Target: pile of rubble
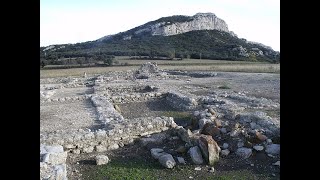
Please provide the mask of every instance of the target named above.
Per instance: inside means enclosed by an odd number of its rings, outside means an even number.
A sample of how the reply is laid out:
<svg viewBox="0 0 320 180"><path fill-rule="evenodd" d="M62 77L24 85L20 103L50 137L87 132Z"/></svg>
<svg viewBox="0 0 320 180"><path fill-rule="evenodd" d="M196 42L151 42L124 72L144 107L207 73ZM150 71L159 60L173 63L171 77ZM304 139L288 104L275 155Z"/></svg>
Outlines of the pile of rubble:
<svg viewBox="0 0 320 180"><path fill-rule="evenodd" d="M161 75L160 70L157 65L157 63L153 62L148 62L146 63L141 65L139 69L134 73L134 77L137 79L147 79L154 76Z"/></svg>
<svg viewBox="0 0 320 180"><path fill-rule="evenodd" d="M224 120L217 118L217 113L212 109L206 109L202 111L195 111L193 114L193 120L190 126L186 128L177 125L174 129L175 134L185 143L184 147L190 157L193 164L208 164L212 166L219 161L219 157L225 157L232 153L242 159L246 159L250 157L254 151L259 152L263 151L270 157L280 159L280 135L275 132L271 133L269 137L265 134L264 128L258 125L253 127L246 123L243 123L248 116L241 116L232 121ZM161 148L152 148L150 151L152 156L159 161L160 164L167 168L173 168L176 164L175 158L180 163L184 164L186 161L182 156L173 156ZM166 137L157 135L159 136L153 136L141 139L142 145L146 146L149 143L162 143ZM260 119L257 121L261 123L268 120L262 118L265 114L260 114ZM258 116L260 112L252 113L252 120ZM278 142L273 143L273 139Z"/></svg>

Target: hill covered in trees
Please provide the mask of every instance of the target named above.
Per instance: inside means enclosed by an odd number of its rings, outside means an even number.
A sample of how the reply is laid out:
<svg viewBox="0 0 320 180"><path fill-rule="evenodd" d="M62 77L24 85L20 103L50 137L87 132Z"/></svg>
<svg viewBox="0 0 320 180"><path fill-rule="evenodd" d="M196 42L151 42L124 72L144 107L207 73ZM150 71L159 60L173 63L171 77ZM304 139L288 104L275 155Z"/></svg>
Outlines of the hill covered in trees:
<svg viewBox="0 0 320 180"><path fill-rule="evenodd" d="M129 56L155 58L164 58L168 59L179 58L209 59L230 60L257 61L266 61L276 63L280 63L280 52L275 51L269 47L262 44L250 42L243 38L239 38L233 33L228 31L227 26L224 21L218 18L213 14L200 14L191 17L187 16L177 16L165 17L117 34L104 37L94 41L72 44L53 45L46 47L40 47L40 62L47 64L63 64L61 59L69 59L69 62L63 62L66 63L85 63L102 60L106 57L115 56ZM220 23L219 29L205 30L192 30L184 32L180 29L180 33L172 35L170 28L176 28L175 32L179 30L179 26L184 27L185 23L202 23L208 21L212 21ZM169 35L154 35L159 32L169 33ZM211 28L217 28L215 23Z"/></svg>

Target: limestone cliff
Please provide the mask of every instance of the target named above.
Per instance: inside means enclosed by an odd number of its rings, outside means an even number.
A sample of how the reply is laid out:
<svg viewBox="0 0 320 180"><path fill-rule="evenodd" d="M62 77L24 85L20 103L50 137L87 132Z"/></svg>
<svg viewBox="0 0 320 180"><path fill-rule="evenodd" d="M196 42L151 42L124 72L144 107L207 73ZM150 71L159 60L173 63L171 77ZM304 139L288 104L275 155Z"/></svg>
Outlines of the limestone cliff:
<svg viewBox="0 0 320 180"><path fill-rule="evenodd" d="M153 35L158 35L167 36L179 34L191 31L198 30L212 30L214 29L229 32L228 27L225 21L217 17L215 14L211 13L197 13L197 14L191 17L188 21L184 22L159 22L155 24L148 25L147 27L135 31L135 35L144 32L149 32Z"/></svg>
<svg viewBox="0 0 320 180"><path fill-rule="evenodd" d="M198 13L193 16L180 16L182 15L176 16L164 17L154 21L149 22L145 24L134 28L124 32L116 34L121 36L121 39L126 40L130 40L134 36L153 35L151 36L159 35L164 36L168 36L180 34L185 33L190 31L203 30L218 30L230 33L233 36L237 36L233 32L228 30L228 26L225 21L219 18L213 13ZM116 35L108 35L97 40L99 41L106 40L111 38Z"/></svg>

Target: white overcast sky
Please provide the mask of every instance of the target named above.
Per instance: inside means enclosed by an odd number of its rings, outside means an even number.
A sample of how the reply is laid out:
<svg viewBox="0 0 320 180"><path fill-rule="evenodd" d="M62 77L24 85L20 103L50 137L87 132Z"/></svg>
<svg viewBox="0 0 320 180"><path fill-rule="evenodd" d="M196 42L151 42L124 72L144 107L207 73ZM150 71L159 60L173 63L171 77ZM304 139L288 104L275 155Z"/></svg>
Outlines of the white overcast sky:
<svg viewBox="0 0 320 180"><path fill-rule="evenodd" d="M40 46L46 46L56 44L76 43L95 40L106 35L122 32L156 19L163 17L175 15L186 15L191 16L199 12L210 12L214 13L220 18L226 21L229 29L237 34L239 38L244 38L250 41L259 42L271 47L275 50L280 51L280 0L40 0Z"/></svg>

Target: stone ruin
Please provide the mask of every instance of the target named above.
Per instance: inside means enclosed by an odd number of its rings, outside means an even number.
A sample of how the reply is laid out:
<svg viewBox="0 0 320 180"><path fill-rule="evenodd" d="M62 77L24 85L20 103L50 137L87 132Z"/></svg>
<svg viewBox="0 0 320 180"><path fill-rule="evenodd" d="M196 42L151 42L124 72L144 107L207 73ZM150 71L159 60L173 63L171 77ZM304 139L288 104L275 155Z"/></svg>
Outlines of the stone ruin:
<svg viewBox="0 0 320 180"><path fill-rule="evenodd" d="M264 98L257 98L245 96L244 94L219 92L212 95L195 95L184 89L180 89L176 86L166 86L164 80L180 80L179 78L187 80L191 77L208 77L213 78L219 74L215 73L164 71L159 69L156 64L148 62L140 67L137 71L117 72L112 72L92 77L88 76L80 78L41 79L40 100L41 107L47 107L70 103L89 102L94 110L99 128L85 128L61 130L40 131L40 173L41 179L67 179L66 163L67 153L78 154L82 153L103 152L117 149L127 145L139 142L144 146L150 143L161 142L169 136L176 136L184 142L193 163L198 164L206 163L213 165L218 162L220 156L226 156L230 153L234 153L244 159L250 157L252 150L259 151L265 150L271 157L279 157L280 144L273 144L271 139L275 137L280 138L280 124L260 110L266 108L279 108L280 104ZM161 116L155 117L124 118L118 105L133 102L142 102L160 100L164 100L170 106L177 110L190 112L193 121L183 125L178 125L172 117ZM152 148L150 153L159 163L168 168L173 168L176 164L175 158L180 164L186 161L181 157L174 157L160 148ZM72 93L71 89L78 89L85 93ZM251 112L245 112L244 109L251 109ZM59 95L60 91L66 95ZM222 140L228 138L228 142Z"/></svg>
<svg viewBox="0 0 320 180"><path fill-rule="evenodd" d="M63 150L63 147L59 145L52 146L40 145L40 175L41 179L57 179L62 180L67 179L66 161L67 157L67 152Z"/></svg>
<svg viewBox="0 0 320 180"><path fill-rule="evenodd" d="M159 70L156 63L154 62L148 62L146 63L141 65L140 67L135 73L134 77L138 79L147 79L156 74L159 73Z"/></svg>

